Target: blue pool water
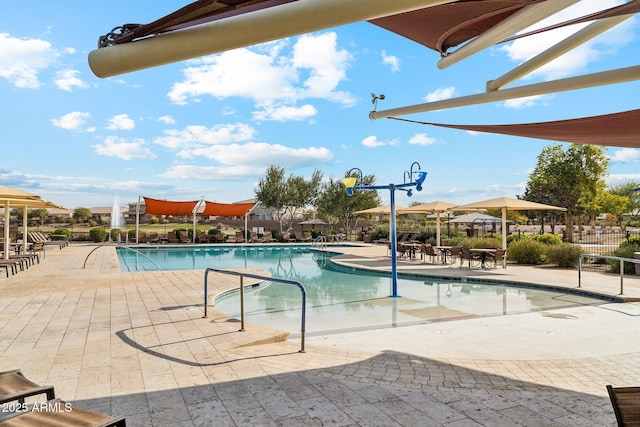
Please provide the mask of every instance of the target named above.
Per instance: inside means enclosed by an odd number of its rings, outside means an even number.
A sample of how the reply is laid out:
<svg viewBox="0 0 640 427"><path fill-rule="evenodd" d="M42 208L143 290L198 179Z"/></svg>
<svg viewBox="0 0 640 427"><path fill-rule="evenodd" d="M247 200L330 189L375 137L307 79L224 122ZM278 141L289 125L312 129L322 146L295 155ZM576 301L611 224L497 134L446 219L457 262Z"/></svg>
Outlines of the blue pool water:
<svg viewBox="0 0 640 427"><path fill-rule="evenodd" d="M268 271L275 277L299 281L304 285L307 295L306 334L363 328L386 327L471 317L502 315L582 305L601 304L602 300L576 294L555 292L525 287L431 279L399 278L398 283L399 298L390 298L390 278L379 274L343 272L328 261L333 254L314 250L308 246L248 246L135 247L136 252L120 247L118 253L121 271L157 270L159 265L162 270L256 268ZM301 306L301 292L296 286L267 282L259 286L248 288L245 294L245 318L247 322L273 327L296 334L300 332ZM228 293L216 299L215 307L230 316L240 318L238 293Z"/></svg>

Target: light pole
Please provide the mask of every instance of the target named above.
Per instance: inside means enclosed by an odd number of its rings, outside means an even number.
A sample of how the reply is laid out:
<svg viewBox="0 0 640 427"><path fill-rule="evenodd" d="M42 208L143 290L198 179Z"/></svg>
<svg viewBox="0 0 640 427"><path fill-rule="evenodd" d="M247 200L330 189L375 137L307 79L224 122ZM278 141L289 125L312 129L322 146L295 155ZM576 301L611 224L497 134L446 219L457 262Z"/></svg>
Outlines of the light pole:
<svg viewBox="0 0 640 427"><path fill-rule="evenodd" d="M416 191L422 191L422 184L426 178L428 172L422 171L418 162L413 162L410 167L410 171L404 171L404 184L390 184L381 186L365 185L362 181L363 176L362 171L358 168L352 168L347 174L343 181L346 187L347 195L352 196L356 190L375 190L388 189L390 192L390 226L392 275L392 293L391 297L398 297L397 286L397 244L396 225L395 202L395 189L406 191L408 197L412 197L412 191L411 187L415 187ZM414 166L417 166L417 171L413 170Z"/></svg>

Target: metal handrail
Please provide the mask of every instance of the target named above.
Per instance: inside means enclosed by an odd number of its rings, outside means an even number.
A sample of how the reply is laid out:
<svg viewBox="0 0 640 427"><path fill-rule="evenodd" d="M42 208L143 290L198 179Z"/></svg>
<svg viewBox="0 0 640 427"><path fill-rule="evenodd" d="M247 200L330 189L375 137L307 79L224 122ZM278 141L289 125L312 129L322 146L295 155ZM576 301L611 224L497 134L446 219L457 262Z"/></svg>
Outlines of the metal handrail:
<svg viewBox="0 0 640 427"><path fill-rule="evenodd" d="M624 262L627 261L636 264L640 264L640 259L634 259L622 257L614 256L603 255L593 254L580 254L578 262L578 289L581 285L582 260L585 258L600 258L605 259L620 260L620 295L624 295L623 291L624 289L623 279L624 277Z"/></svg>
<svg viewBox="0 0 640 427"><path fill-rule="evenodd" d="M159 272L161 269L161 267L149 257L146 255L134 249L127 246L118 245L118 247L120 247L136 253L137 254L142 256L150 261L157 269ZM98 246L92 250L90 252L86 257L83 265L83 269L86 268L86 264L90 255L98 249L102 247L110 247L113 245L102 245Z"/></svg>
<svg viewBox="0 0 640 427"><path fill-rule="evenodd" d="M327 244L327 240L325 236L321 235L319 236L313 240L312 245L312 247L318 245L316 244L321 244L322 249L326 249Z"/></svg>
<svg viewBox="0 0 640 427"><path fill-rule="evenodd" d="M210 272L232 275L240 277L240 287L239 285L240 297L241 327L240 331L244 331L245 320L244 317L244 277L260 279L268 281L286 284L291 284L296 286L301 290L302 298L301 325L301 348L299 352L304 353L305 351L305 336L306 314L306 291L304 287L300 282L296 281L265 276L235 271L208 268L205 270L204 285L204 314L203 318L207 318L208 300L208 277Z"/></svg>

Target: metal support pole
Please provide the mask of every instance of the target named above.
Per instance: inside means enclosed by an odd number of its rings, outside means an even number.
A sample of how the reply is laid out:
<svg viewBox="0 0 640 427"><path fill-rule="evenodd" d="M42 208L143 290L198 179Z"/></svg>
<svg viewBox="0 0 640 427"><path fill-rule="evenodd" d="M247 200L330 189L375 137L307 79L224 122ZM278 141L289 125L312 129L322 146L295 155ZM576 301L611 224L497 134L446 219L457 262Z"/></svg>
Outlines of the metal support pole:
<svg viewBox="0 0 640 427"><path fill-rule="evenodd" d="M245 319L244 298L244 275L240 273L240 300L241 322L241 326L240 331L245 331Z"/></svg>
<svg viewBox="0 0 640 427"><path fill-rule="evenodd" d="M391 297L398 297L397 268L397 238L396 225L395 202L395 188L394 184L389 184L390 196L390 225L391 245L392 283L392 292Z"/></svg>

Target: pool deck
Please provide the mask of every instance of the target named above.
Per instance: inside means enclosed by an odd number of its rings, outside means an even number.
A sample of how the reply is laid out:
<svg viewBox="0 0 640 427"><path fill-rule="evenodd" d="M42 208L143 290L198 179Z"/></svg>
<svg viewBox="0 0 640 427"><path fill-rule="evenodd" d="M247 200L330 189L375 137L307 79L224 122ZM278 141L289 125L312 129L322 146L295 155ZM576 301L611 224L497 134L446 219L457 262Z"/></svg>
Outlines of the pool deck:
<svg viewBox="0 0 640 427"><path fill-rule="evenodd" d="M94 246L75 243L61 250L49 246L42 262L14 276L0 278L0 371L18 368L36 383L55 385L56 395L83 408L126 417L128 426L453 426L616 426L605 385L640 385L640 277L624 276L624 302L501 316L434 322L419 325L307 337L303 354L300 339L287 339L285 333L253 325L240 332L238 323L210 307L208 318L203 318L203 271L119 272L114 247L99 248L87 258ZM400 260L399 273L533 283L576 289L576 270L508 265L507 269L479 270ZM341 263L356 268L389 269L389 259L383 246L342 247ZM583 273L582 288L615 297L620 293L620 275L589 271ZM237 285L237 277L211 274L209 284L212 295Z"/></svg>

